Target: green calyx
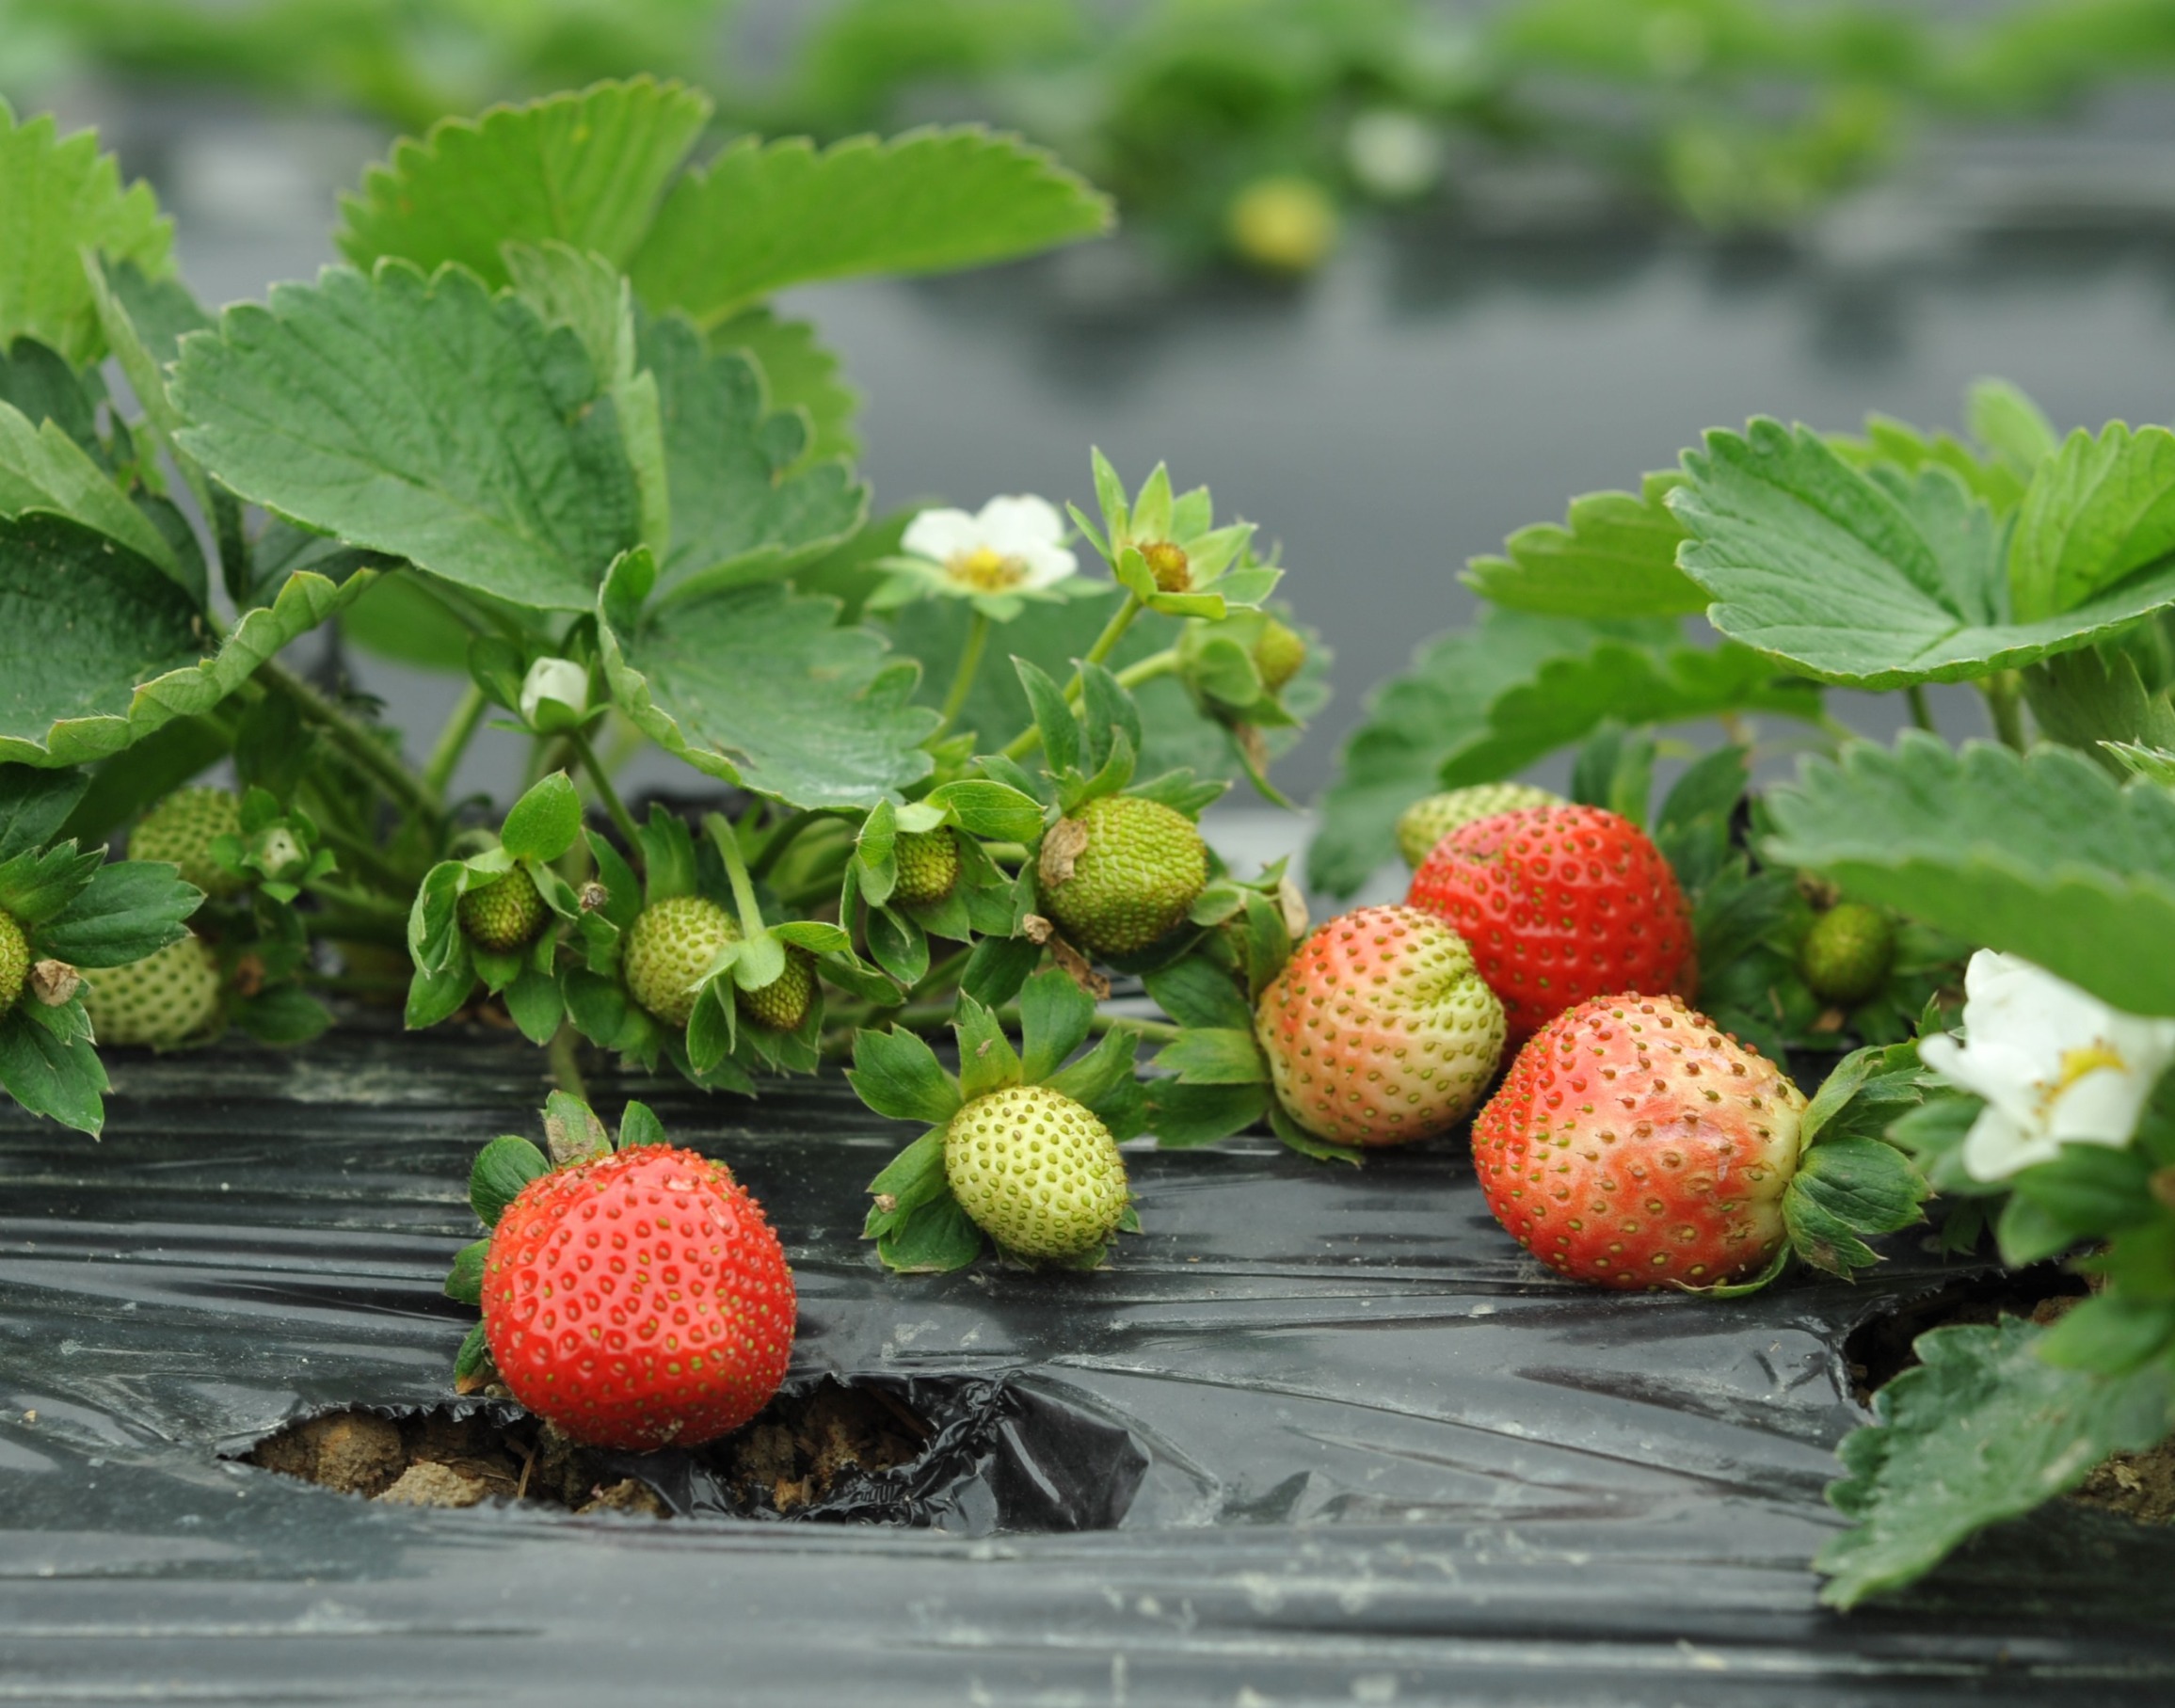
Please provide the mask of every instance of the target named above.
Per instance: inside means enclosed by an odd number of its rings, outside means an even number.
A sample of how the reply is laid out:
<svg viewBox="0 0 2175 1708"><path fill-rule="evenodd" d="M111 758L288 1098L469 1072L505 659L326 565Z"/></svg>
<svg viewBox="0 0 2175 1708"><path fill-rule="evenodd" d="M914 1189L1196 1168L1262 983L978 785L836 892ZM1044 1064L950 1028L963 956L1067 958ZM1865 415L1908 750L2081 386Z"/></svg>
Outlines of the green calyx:
<svg viewBox="0 0 2175 1708"><path fill-rule="evenodd" d="M0 910L0 1016L11 1011L21 996L28 976L29 957L27 940L19 923L8 913Z"/></svg>
<svg viewBox="0 0 2175 1708"><path fill-rule="evenodd" d="M657 902L643 910L629 930L623 948L621 968L627 989L640 1006L670 1026L684 1027L692 1014L696 1001L696 985L722 949L739 938L739 927L728 909L703 896L686 895Z"/></svg>
<svg viewBox="0 0 2175 1708"><path fill-rule="evenodd" d="M799 1029L808 1014L815 993L815 957L798 945L788 944L785 948L785 968L776 980L758 989L742 988L736 995L740 1012L751 1023L774 1031L791 1032Z"/></svg>
<svg viewBox="0 0 2175 1708"><path fill-rule="evenodd" d="M99 1044L169 1048L207 1030L217 1015L221 980L216 956L200 938L190 934L129 966L98 970L88 978L84 997L86 1011Z"/></svg>
<svg viewBox="0 0 2175 1708"><path fill-rule="evenodd" d="M945 1175L956 1201L972 1221L1007 1251L1020 1257L1062 1262L1086 1259L1100 1252L1115 1235L1130 1197L1123 1158L1109 1130L1087 1108L1048 1086L1023 1085L992 1093L964 1105L948 1124L944 1144Z"/></svg>
<svg viewBox="0 0 2175 1708"><path fill-rule="evenodd" d="M1474 786L1426 796L1411 805L1399 819L1395 831L1399 849L1407 865L1416 870L1445 836L1469 823L1498 815L1537 806L1563 805L1563 797L1535 786L1510 782Z"/></svg>
<svg viewBox="0 0 2175 1708"><path fill-rule="evenodd" d="M947 824L929 831L902 833L893 846L897 875L891 900L908 906L935 904L950 896L961 874L961 861L955 832Z"/></svg>
<svg viewBox="0 0 2175 1708"><path fill-rule="evenodd" d="M1843 902L1817 917L1799 947L1799 967L1807 986L1824 1001L1847 1006L1866 1000L1882 987L1893 964L1895 933L1888 918L1878 909L1860 903Z"/></svg>
<svg viewBox="0 0 2175 1708"><path fill-rule="evenodd" d="M488 950L505 952L520 949L534 940L548 910L529 872L524 867L517 866L488 885L467 891L460 898L456 909L459 926L475 943Z"/></svg>
<svg viewBox="0 0 2175 1708"><path fill-rule="evenodd" d="M240 803L234 795L223 789L205 787L178 790L159 802L139 821L128 841L129 859L169 863L177 867L183 879L217 900L231 897L242 887L245 880L222 868L212 855L212 844L218 837L241 833Z"/></svg>
<svg viewBox="0 0 2175 1708"><path fill-rule="evenodd" d="M1207 882L1207 850L1192 822L1168 806L1140 797L1118 795L1094 800L1053 826L1045 839L1038 868L1043 902L1049 916L1075 944L1100 957L1125 956L1145 950L1178 926Z"/></svg>

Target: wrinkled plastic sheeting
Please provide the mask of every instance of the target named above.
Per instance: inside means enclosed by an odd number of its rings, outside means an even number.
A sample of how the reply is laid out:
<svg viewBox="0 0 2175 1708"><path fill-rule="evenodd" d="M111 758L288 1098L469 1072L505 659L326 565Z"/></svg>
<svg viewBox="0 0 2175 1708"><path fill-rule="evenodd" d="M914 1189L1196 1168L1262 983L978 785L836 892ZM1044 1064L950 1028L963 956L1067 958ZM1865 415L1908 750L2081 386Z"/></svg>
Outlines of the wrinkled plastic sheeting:
<svg viewBox="0 0 2175 1708"><path fill-rule="evenodd" d="M689 1519L661 1522L491 1506L450 1512L374 1505L235 1463L251 1444L296 1418L362 1403L393 1412L447 1403L452 1355L472 1316L439 1292L451 1254L476 1233L464 1185L475 1148L499 1131L533 1132L545 1088L533 1051L486 1034L405 1039L362 1032L286 1058L239 1048L122 1063L103 1143L7 1114L0 1134L0 1700L427 1701L831 1703L873 1684L898 1704L1456 1701L1594 1708L1616 1704L2103 1703L2175 1700L2175 1537L2060 1508L1982 1540L1907 1600L1844 1617L1820 1610L1807 1561L1837 1522L1820 1500L1837 1439L1859 1420L1841 1350L1845 1333L1892 1297L1921 1295L1948 1273L1905 1240L1874 1283L1787 1285L1743 1302L1599 1294L1550 1277L1493 1224L1458 1141L1373 1158L1364 1171L1310 1164L1264 1141L1128 1157L1145 1231L1092 1277L982 1267L944 1277L886 1277L858 1238L866 1183L910 1132L867 1114L836 1079L772 1086L759 1103L624 1080L596 1087L609 1116L629 1093L653 1097L675 1138L728 1160L780 1229L801 1285L794 1384L833 1377L888 1384L939 1426L921 1460L834 1496L827 1523L733 1520L687 1458L660 1455L645 1472Z"/></svg>

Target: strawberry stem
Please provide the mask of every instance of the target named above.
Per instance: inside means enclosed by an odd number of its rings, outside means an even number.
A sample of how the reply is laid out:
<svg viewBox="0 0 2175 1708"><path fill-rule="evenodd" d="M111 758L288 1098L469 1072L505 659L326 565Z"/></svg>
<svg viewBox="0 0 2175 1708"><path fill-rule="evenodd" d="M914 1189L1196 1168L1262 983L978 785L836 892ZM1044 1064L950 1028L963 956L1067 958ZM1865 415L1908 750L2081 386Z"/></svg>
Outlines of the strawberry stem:
<svg viewBox="0 0 2175 1708"><path fill-rule="evenodd" d="M978 609L972 613L968 631L955 673L942 708L940 723L927 740L934 742L949 732L964 706L978 675L992 625L989 617Z"/></svg>
<svg viewBox="0 0 2175 1708"><path fill-rule="evenodd" d="M630 849L641 847L637 827L613 784L609 772L600 762L585 734L578 728L568 730L563 738L580 760L614 824Z"/></svg>

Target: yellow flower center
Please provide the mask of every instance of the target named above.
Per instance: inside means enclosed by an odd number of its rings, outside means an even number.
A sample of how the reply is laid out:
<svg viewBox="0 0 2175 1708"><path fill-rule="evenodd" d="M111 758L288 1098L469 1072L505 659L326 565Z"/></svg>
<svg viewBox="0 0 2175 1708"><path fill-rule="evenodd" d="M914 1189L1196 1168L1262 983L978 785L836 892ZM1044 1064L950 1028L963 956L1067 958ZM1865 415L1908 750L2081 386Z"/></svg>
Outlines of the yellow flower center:
<svg viewBox="0 0 2175 1708"><path fill-rule="evenodd" d="M1142 547L1142 553L1159 589L1167 593L1186 592L1192 585L1189 556L1181 547L1170 541L1156 541Z"/></svg>
<svg viewBox="0 0 2175 1708"><path fill-rule="evenodd" d="M1029 572L1027 564L1020 558L1000 553L991 548L984 546L953 555L946 565L946 571L954 582L980 591L999 591L1017 585L1026 580Z"/></svg>
<svg viewBox="0 0 2175 1708"><path fill-rule="evenodd" d="M2060 1078L2047 1089L2041 1106L2049 1108L2082 1078L2103 1069L2129 1072L2128 1063L2119 1052L2103 1041L2096 1039L2092 1044L2065 1050L2060 1059Z"/></svg>

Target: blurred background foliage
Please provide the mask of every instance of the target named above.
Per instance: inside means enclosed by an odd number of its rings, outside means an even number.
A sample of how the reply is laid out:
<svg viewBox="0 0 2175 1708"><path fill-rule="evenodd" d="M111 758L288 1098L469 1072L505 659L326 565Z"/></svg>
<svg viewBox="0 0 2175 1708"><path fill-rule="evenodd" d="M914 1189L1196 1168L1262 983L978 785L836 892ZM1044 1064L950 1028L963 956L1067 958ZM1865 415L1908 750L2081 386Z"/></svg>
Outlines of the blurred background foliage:
<svg viewBox="0 0 2175 1708"><path fill-rule="evenodd" d="M1948 8L1852 0L1517 0L1463 8L1416 0L846 0L825 5L735 0L0 0L0 92L25 108L72 79L220 88L278 104L339 107L409 131L445 114L643 70L690 79L716 95L721 130L835 136L935 120L984 119L1042 140L1117 195L1134 227L1182 258L1231 251L1270 270L1303 271L1327 256L1353 206L1455 200L1461 181L1502 165L1548 165L1718 231L1781 228L1900 163L1915 136L1939 123L2057 117L2106 85L2175 75L2175 0L2032 0Z"/></svg>

